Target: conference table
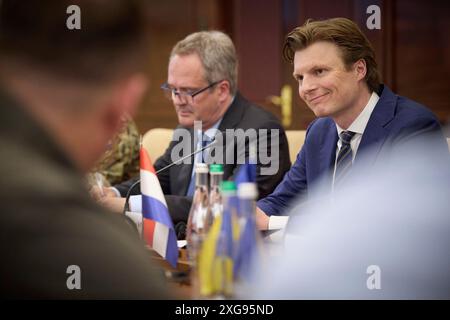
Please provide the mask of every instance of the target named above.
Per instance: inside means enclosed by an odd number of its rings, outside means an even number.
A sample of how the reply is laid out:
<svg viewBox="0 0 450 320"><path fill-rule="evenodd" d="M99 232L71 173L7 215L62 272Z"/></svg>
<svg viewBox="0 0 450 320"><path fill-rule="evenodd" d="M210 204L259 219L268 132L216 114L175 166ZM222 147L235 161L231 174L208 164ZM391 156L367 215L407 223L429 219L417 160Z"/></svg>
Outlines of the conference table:
<svg viewBox="0 0 450 320"><path fill-rule="evenodd" d="M179 255L177 264L176 268L173 267L164 259L150 247L147 247L152 256L152 260L161 267L164 272L165 277L170 290L174 295L174 299L190 299L194 298L190 281L189 274L190 268L190 264L188 260L187 251L185 248L179 248Z"/></svg>
<svg viewBox="0 0 450 320"><path fill-rule="evenodd" d="M176 268L173 267L164 259L150 247L146 246L152 256L153 261L162 268L170 290L174 295L174 299L195 299L193 290L190 279L190 264L187 253L186 247L181 247L179 242L179 254ZM263 232L264 246L266 251L271 255L279 249L281 244L280 239L274 241L269 237L279 230L270 230L272 231Z"/></svg>

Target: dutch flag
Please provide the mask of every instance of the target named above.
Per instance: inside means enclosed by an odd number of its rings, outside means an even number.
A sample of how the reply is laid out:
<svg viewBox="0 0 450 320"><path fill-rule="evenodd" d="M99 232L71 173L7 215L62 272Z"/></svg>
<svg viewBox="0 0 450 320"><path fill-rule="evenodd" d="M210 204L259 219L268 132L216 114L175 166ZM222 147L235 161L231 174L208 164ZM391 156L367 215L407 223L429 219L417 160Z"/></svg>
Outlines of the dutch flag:
<svg viewBox="0 0 450 320"><path fill-rule="evenodd" d="M177 237L176 237L173 225L163 193L149 156L146 150L141 147L140 154L140 172L142 200L143 224L143 236L147 244L151 247L171 264L175 268L177 264L178 256Z"/></svg>

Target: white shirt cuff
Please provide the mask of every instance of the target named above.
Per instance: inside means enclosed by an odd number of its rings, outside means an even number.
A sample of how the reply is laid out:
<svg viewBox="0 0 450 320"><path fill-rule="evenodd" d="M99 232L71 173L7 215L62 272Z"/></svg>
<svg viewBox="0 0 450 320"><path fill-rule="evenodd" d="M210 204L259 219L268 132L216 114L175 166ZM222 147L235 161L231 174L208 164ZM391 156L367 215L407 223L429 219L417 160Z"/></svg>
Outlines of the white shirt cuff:
<svg viewBox="0 0 450 320"><path fill-rule="evenodd" d="M275 216L273 215L269 217L268 230L281 229L285 228L287 224L289 217L287 216Z"/></svg>
<svg viewBox="0 0 450 320"><path fill-rule="evenodd" d="M278 230L269 235L269 238L271 242L278 243L282 242L284 240L285 228L287 224L289 217L287 216L270 216L269 219L268 230Z"/></svg>
<svg viewBox="0 0 450 320"><path fill-rule="evenodd" d="M126 211L125 214L127 217L131 219L136 226L137 229L139 233L140 237L142 237L143 219L142 214L143 213Z"/></svg>
<svg viewBox="0 0 450 320"><path fill-rule="evenodd" d="M130 196L129 201L129 208L131 210L129 211L142 213L142 196L140 195L133 195L135 196Z"/></svg>

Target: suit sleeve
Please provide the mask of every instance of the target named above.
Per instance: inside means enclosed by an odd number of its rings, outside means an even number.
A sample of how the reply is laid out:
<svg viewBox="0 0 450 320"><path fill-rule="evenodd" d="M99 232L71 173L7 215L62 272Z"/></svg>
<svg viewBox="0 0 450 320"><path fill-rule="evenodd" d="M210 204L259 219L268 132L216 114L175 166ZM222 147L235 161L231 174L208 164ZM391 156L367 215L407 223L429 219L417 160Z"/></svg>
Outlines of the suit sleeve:
<svg viewBox="0 0 450 320"><path fill-rule="evenodd" d="M158 173L158 178L162 189L165 196L165 198L173 223L175 227L180 223L186 223L188 218L189 213L192 202L192 197L183 196L177 195L172 195L171 181L170 170L166 170ZM158 159L155 164L155 169L158 170L172 163L171 159L171 155L172 151L175 146L180 141L176 140L172 141L163 156Z"/></svg>
<svg viewBox="0 0 450 320"><path fill-rule="evenodd" d="M268 215L280 215L285 212L287 208L294 198L296 198L306 193L307 189L306 166L306 158L307 148L304 146L298 155L294 164L284 177L281 183L276 188L273 193L257 202L257 206Z"/></svg>
<svg viewBox="0 0 450 320"><path fill-rule="evenodd" d="M402 154L402 152L408 152L408 150L413 150L421 147L422 146L427 146L427 153L421 153L421 156L428 157L429 162L431 163L436 159L450 159L449 148L441 126L438 120L433 115L429 116L415 117L406 123L396 132L391 136L391 147L396 149L395 154Z"/></svg>
<svg viewBox="0 0 450 320"><path fill-rule="evenodd" d="M127 194L129 190L135 182L139 180L139 177L135 177L135 178L130 179L119 184L114 185L114 189L115 187L119 192L121 196L122 197L126 197ZM137 186L133 189L132 195L140 194L140 188L141 187Z"/></svg>
<svg viewBox="0 0 450 320"><path fill-rule="evenodd" d="M316 121L313 121L308 127L306 132L305 143L298 154L295 162L290 169L284 176L283 180L281 182L271 194L257 202L257 206L268 215L282 215L286 213L288 207L294 199L299 199L305 196L308 190L307 167L308 152L310 141L308 138L310 130Z"/></svg>
<svg viewBox="0 0 450 320"><path fill-rule="evenodd" d="M393 142L394 144L425 143L432 141L443 146L445 150L447 145L442 129L442 128L438 120L433 116L419 118L418 117L411 120L400 129L399 132L394 135L395 137Z"/></svg>
<svg viewBox="0 0 450 320"><path fill-rule="evenodd" d="M155 170L157 171L163 168L172 163L171 158L171 154L173 147L179 142L175 141L172 141L169 145L165 152L162 156L157 159L154 165ZM157 174L163 193L166 194L170 194L171 192L170 179L170 170L164 170Z"/></svg>
<svg viewBox="0 0 450 320"><path fill-rule="evenodd" d="M181 222L187 223L189 213L193 198L187 196L167 195L166 193L165 198L174 226Z"/></svg>

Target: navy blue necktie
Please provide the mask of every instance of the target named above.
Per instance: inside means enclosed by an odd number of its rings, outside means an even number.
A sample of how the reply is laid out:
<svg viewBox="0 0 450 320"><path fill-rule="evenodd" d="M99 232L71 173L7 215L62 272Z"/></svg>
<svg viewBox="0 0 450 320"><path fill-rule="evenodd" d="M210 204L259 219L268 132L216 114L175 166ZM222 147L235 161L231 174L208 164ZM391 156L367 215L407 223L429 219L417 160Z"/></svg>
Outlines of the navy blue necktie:
<svg viewBox="0 0 450 320"><path fill-rule="evenodd" d="M355 132L348 131L344 131L339 135L341 142L341 147L338 154L336 162L335 174L334 183L335 186L339 184L348 173L352 165L352 151L350 143L351 140L355 134Z"/></svg>
<svg viewBox="0 0 450 320"><path fill-rule="evenodd" d="M209 137L205 134L204 133L201 147L202 149L206 147L210 142L210 141ZM208 150L206 149L201 152L201 161L202 163L206 163L206 161L207 157L206 157Z"/></svg>

